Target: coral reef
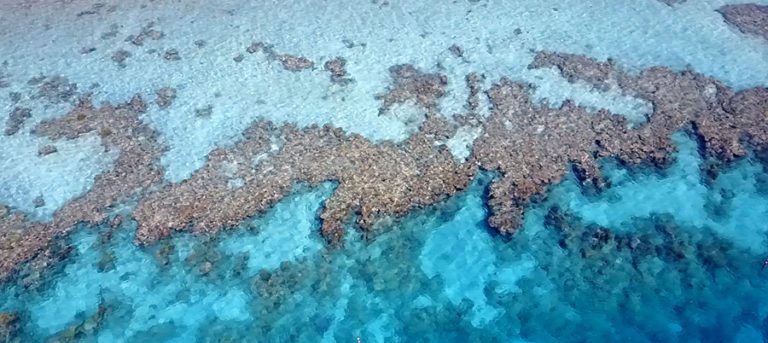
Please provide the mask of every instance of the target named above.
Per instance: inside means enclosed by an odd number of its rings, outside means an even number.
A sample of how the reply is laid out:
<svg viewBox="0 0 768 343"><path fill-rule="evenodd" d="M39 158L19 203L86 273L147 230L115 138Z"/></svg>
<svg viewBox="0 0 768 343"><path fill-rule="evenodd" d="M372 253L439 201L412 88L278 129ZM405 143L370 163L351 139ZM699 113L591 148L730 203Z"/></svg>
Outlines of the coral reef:
<svg viewBox="0 0 768 343"><path fill-rule="evenodd" d="M47 342L56 343L77 342L99 330L105 319L113 310L111 306L108 306L103 303L99 305L97 312L92 315L79 322L68 327L47 340Z"/></svg>
<svg viewBox="0 0 768 343"><path fill-rule="evenodd" d="M130 102L114 106L107 104L97 107L92 105L89 98L82 98L73 110L63 117L41 122L34 130L35 134L53 139L73 139L90 132L101 132L100 138L105 149L117 149L120 153L112 168L96 176L91 190L77 198L70 200L54 213L52 222L27 223L24 215L20 213L11 213L3 206L3 215L0 219L0 279L10 275L18 264L35 256L39 256L41 252L51 248L50 242L54 237L66 234L77 224L83 222L91 225L99 223L107 219L109 207L140 195L142 190L153 184L163 180L163 173L158 161L161 154L165 151L165 147L158 143L156 133L138 119L138 115L146 109L146 105L137 94Z"/></svg>
<svg viewBox="0 0 768 343"><path fill-rule="evenodd" d="M77 84L69 82L67 78L59 75L55 75L43 81L38 90L37 96L42 97L52 102L70 102L76 98Z"/></svg>
<svg viewBox="0 0 768 343"><path fill-rule="evenodd" d="M54 153L56 153L58 150L55 145L49 145L51 144L41 147L38 151L38 155L41 156L45 156Z"/></svg>
<svg viewBox="0 0 768 343"><path fill-rule="evenodd" d="M0 339L4 340L4 342L17 342L15 339L16 334L19 329L20 323L19 317L17 313L2 312L0 315Z"/></svg>
<svg viewBox="0 0 768 343"><path fill-rule="evenodd" d="M284 69L295 72L314 67L314 62L306 57L290 55L291 54L280 54L275 51L273 45L261 42L253 42L245 51L251 54L258 52L262 52L266 55L268 60L273 61L279 61Z"/></svg>
<svg viewBox="0 0 768 343"><path fill-rule="evenodd" d="M504 79L487 91L494 109L492 114L484 123L484 132L475 143L472 157L483 169L501 171L501 178L491 184L488 204L491 210L489 225L503 233L510 233L519 227L524 208L532 196L543 193L548 186L558 182L567 173L569 162L584 170L584 180L600 186L603 182L592 155L596 141L610 140L626 135L627 128L626 119L606 112L590 113L568 101L558 109L552 109L546 104L534 104L529 97L530 87Z"/></svg>
<svg viewBox="0 0 768 343"><path fill-rule="evenodd" d="M119 49L112 54L111 59L113 61L120 67L122 68L126 67L126 63L125 62L128 58L132 56L133 55L129 52L123 49Z"/></svg>
<svg viewBox="0 0 768 343"><path fill-rule="evenodd" d="M389 68L390 75L394 83L386 93L377 95L376 98L382 102L380 113L387 111L392 105L408 101L412 101L429 111L436 109L438 99L445 94L445 87L447 84L447 79L446 75L425 73L420 71L411 65L397 65Z"/></svg>
<svg viewBox="0 0 768 343"><path fill-rule="evenodd" d="M487 92L494 107L492 114L484 124L484 133L474 145L474 157L483 169L500 171L503 177L491 185L488 204L492 213L488 223L503 233L514 232L519 226L523 209L533 196L543 194L548 186L559 181L566 172L568 163L573 164L582 181L599 188L603 182L593 160L604 157L614 157L623 163L634 165L645 164L661 167L668 166L676 149L670 138L675 131L684 130L699 138L706 158L727 163L746 154L745 144L759 150L765 150L768 145L768 123L763 119L768 110L768 89L754 88L735 94L719 81L705 77L692 71L675 72L663 67L652 67L633 77L616 68L612 62L602 62L576 55L541 52L536 57L530 68L557 67L568 80L582 80L601 88L614 83L626 94L650 101L655 108L647 123L628 129L626 120L603 110L593 114L566 101L560 108L552 110L547 104L535 105L531 102L527 86L507 80L502 80Z"/></svg>
<svg viewBox="0 0 768 343"><path fill-rule="evenodd" d="M171 105L172 101L176 98L176 89L168 87L164 87L157 90L156 93L157 97L155 102L162 108L166 108Z"/></svg>
<svg viewBox="0 0 768 343"><path fill-rule="evenodd" d="M325 181L337 181L339 185L321 213L323 234L333 242L338 242L342 236L342 223L354 214L358 215L357 223L366 231L376 219L389 214L402 215L415 206L429 205L466 187L474 174L473 166L458 164L445 146L435 146L435 140L447 137L441 118L432 118L423 124L421 130L401 145L387 143L375 144L358 135L346 135L343 130L326 125L322 127L314 126L301 130L290 124L278 127L266 122L257 122L246 131L244 139L229 149L217 149L210 153L206 165L186 181L166 186L163 190L143 196L133 215L138 222L137 241L148 243L167 236L173 230L191 229L196 232L212 232L235 225L248 216L265 211L288 194L295 182L306 182L315 185Z"/></svg>
<svg viewBox="0 0 768 343"><path fill-rule="evenodd" d="M331 73L331 80L332 82L341 86L345 86L349 84L353 79L349 78L346 69L346 59L339 57L328 61L324 64L324 68Z"/></svg>
<svg viewBox="0 0 768 343"><path fill-rule="evenodd" d="M6 121L6 127L3 133L8 136L16 134L21 128L24 122L32 116L30 108L16 107L11 112L8 116L8 118Z"/></svg>
<svg viewBox="0 0 768 343"><path fill-rule="evenodd" d="M180 54L179 54L178 50L174 49L168 49L170 50L166 50L164 54L164 58L169 61L176 61L181 60Z"/></svg>
<svg viewBox="0 0 768 343"><path fill-rule="evenodd" d="M742 32L756 35L768 40L768 6L750 3L748 4L741 4L727 5L722 7L717 10L729 24L736 26Z"/></svg>
<svg viewBox="0 0 768 343"><path fill-rule="evenodd" d="M502 233L512 233L519 227L525 207L572 169L584 186L599 190L607 186L596 165L597 158L614 158L627 165L668 166L676 149L669 136L681 129L698 138L704 157L727 164L746 154L747 149L766 152L768 128L764 117L768 110L768 89L754 88L735 93L718 81L690 71L675 72L663 67L652 67L635 75L626 74L611 62L601 62L580 56L543 52L538 54L530 68L556 67L571 81L582 80L599 88L617 87L625 94L651 101L655 110L646 122L630 128L626 119L603 110L593 114L569 101L557 108L530 100L531 86L503 78L485 93L493 106L488 118L477 116L483 76L471 73L464 79L470 91L466 106L469 114L455 115L456 123L450 123L437 114L438 100L444 95L447 79L444 75L424 73L409 65L391 66L392 84L386 93L378 96L384 111L396 103L412 102L428 111L417 132L401 143L375 142L328 125L297 128L292 124L276 125L262 120L252 124L234 146L212 150L204 167L180 183L164 183L158 160L165 148L157 142L156 134L137 118L147 107L138 95L129 102L114 107L106 104L96 109L86 97L66 116L40 123L33 132L54 139L72 139L89 132L99 132L105 149L117 149L121 152L113 168L97 176L92 190L64 204L49 223L27 223L23 215L3 208L0 232L0 274L7 277L19 263L50 249L53 237L67 233L77 223L95 224L108 220L108 207L125 200L139 200L132 214L138 224L135 241L147 245L179 229L207 235L235 226L247 217L263 212L288 195L296 183L316 184L332 180L338 186L321 211L322 233L333 244L343 240L342 224L353 218L364 232L370 232L379 218L403 215L415 208L431 205L467 187L479 168L500 173L489 190L490 226ZM455 135L458 126L482 129L467 162L458 162L444 144ZM157 104L166 108L176 95L171 87L158 90ZM269 58L279 59L271 46L255 42L246 52L264 51ZM343 59L325 63L332 75L343 75ZM198 265L201 274L215 271L214 261L209 265Z"/></svg>

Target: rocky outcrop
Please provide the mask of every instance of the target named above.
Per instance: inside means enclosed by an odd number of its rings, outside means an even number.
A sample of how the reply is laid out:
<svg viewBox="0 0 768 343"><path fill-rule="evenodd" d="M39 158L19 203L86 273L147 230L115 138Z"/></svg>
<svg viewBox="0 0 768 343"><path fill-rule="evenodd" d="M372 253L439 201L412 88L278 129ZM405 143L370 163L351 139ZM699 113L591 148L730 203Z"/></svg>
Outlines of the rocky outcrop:
<svg viewBox="0 0 768 343"><path fill-rule="evenodd" d="M445 93L445 87L447 84L447 76L435 73L426 73L422 72L411 65L397 65L389 68L393 84L386 93L377 95L376 98L382 102L380 113L385 112L395 104L411 101L429 111L436 109L438 99L442 97Z"/></svg>
<svg viewBox="0 0 768 343"><path fill-rule="evenodd" d="M503 233L515 232L522 220L523 211L533 196L543 193L548 186L558 182L569 171L569 164L575 164L584 171L583 181L599 185L603 182L595 162L593 152L596 148L596 141L612 140L616 137L627 135L627 123L624 118L607 112L590 113L568 101L558 109L552 109L546 104L534 104L530 98L530 86L503 79L488 91L493 108L491 116L483 123L484 132L475 143L472 157L483 169L501 172L501 177L490 185L488 205L491 211L489 225Z"/></svg>
<svg viewBox="0 0 768 343"><path fill-rule="evenodd" d="M446 147L435 145L436 139L446 137L446 133L439 130L438 118L433 118L424 123L421 130L404 143L397 145L389 143L375 144L356 134L348 135L341 129L328 126L299 129L289 124L277 127L267 122L259 122L247 129L243 140L230 149L217 149L210 153L206 165L188 180L167 186L161 191L147 195L137 205L134 216L138 222L137 242L149 243L166 236L173 230L191 230L197 232L213 232L235 225L248 216L265 211L288 194L296 182L306 182L314 186L325 181L339 182L334 193L326 202L320 217L323 221L322 232L331 242L339 242L343 234L342 223L356 214L358 225L365 230L371 229L375 220L387 215L402 215L415 207L432 204L468 186L474 174L474 167L455 161Z"/></svg>
<svg viewBox="0 0 768 343"><path fill-rule="evenodd" d="M748 4L743 4L727 5L722 7L717 10L723 17L726 22L736 27L742 32L756 35L768 40L768 6L760 5L750 3Z"/></svg>
<svg viewBox="0 0 768 343"><path fill-rule="evenodd" d="M6 127L4 131L4 134L9 136L17 133L21 128L24 122L32 116L29 108L17 107L8 115L8 119L6 121Z"/></svg>
<svg viewBox="0 0 768 343"><path fill-rule="evenodd" d="M67 202L54 213L52 221L43 223L28 223L22 213L6 213L0 220L0 279L9 276L19 263L28 260L49 248L51 240L67 233L77 224L82 222L93 225L106 221L109 207L139 196L144 189L163 180L163 173L159 163L159 158L166 148L157 142L157 134L138 119L138 115L147 107L137 94L130 102L114 106L107 104L97 107L92 105L89 98L82 98L74 109L65 116L40 123L34 130L35 134L54 139L73 139L90 132L98 132L105 148L119 151L119 155L112 168L96 176L91 190L81 196Z"/></svg>
<svg viewBox="0 0 768 343"><path fill-rule="evenodd" d="M210 235L239 223L245 218L265 211L289 194L296 183L315 185L331 180L338 186L321 211L322 234L335 244L343 238L342 224L353 219L362 230L371 230L379 218L405 215L414 208L431 205L467 187L479 168L499 173L489 190L490 226L505 234L517 231L525 208L572 169L584 186L599 189L607 186L595 163L599 158L614 158L626 165L669 166L676 149L669 136L681 129L698 138L703 155L709 160L728 163L745 155L748 150L768 151L768 88L754 88L735 93L720 82L691 71L676 72L663 67L653 67L631 76L612 64L579 56L544 52L539 54L530 68L556 67L571 81L582 80L597 87L616 87L627 95L650 101L655 109L646 122L630 128L626 119L603 110L593 114L569 101L557 108L530 100L531 86L503 78L485 93L493 105L488 118L475 115L481 90L481 76L470 74L465 80L471 92L467 102L468 115L456 116L456 123L450 123L436 113L448 79L444 75L423 73L409 64L390 67L394 84L380 97L383 111L396 103L411 102L425 109L427 113L417 132L401 143L375 142L328 125L299 128L291 124L279 126L262 120L252 124L234 146L211 151L205 166L181 183L164 183L158 160L165 148L157 142L156 134L137 118L147 107L138 95L126 104L94 106L84 98L66 116L38 124L34 133L54 139L71 139L90 132L98 132L106 149L116 149L121 152L113 168L97 176L92 189L57 210L51 223L29 223L22 214L0 206L0 275L7 276L22 262L37 256L54 256L67 250L50 243L79 223L94 224L107 222L110 205L139 199L132 216L138 223L136 242L148 244L165 237L177 229ZM443 143L457 131L457 125L483 129L467 162L458 162ZM269 46L259 44L254 50L274 54ZM40 259L40 267L56 261L55 257Z"/></svg>
<svg viewBox="0 0 768 343"><path fill-rule="evenodd" d="M345 86L349 84L352 80L348 75L346 68L346 59L339 57L328 61L324 65L324 69L331 73L331 80L332 82L341 86Z"/></svg>
<svg viewBox="0 0 768 343"><path fill-rule="evenodd" d="M289 54L282 54L275 52L274 45L261 42L254 42L245 50L250 54L259 52L263 52L269 61L279 61L284 69L296 72L311 68L314 66L314 62L308 58Z"/></svg>
<svg viewBox="0 0 768 343"><path fill-rule="evenodd" d="M527 86L507 80L500 81L488 93L493 105L493 113L484 124L484 133L474 145L474 158L482 168L501 172L501 179L491 184L488 204L491 210L490 225L503 233L513 233L519 226L524 208L532 198L545 193L548 186L559 181L572 164L582 182L600 187L603 182L593 160L610 156L628 165L643 164L658 167L668 166L676 149L670 138L675 131L684 130L699 139L705 158L727 163L746 154L746 146L761 150L768 148L768 88L754 88L735 94L720 82L691 71L675 72L663 67L652 67L633 77L617 69L612 62L601 62L581 56L543 52L537 56L531 68L555 66L570 80L583 80L597 87L615 84L626 94L650 101L655 108L647 123L629 129L625 118L603 111L591 114L567 101L559 109L550 109L547 104L536 105L531 102Z"/></svg>

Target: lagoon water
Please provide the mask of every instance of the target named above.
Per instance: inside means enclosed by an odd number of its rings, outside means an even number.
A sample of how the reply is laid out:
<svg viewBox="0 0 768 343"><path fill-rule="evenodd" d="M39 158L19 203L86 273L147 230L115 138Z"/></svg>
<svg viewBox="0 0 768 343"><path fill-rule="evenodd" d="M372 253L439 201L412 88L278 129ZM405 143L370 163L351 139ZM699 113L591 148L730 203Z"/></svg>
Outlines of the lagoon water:
<svg viewBox="0 0 768 343"><path fill-rule="evenodd" d="M600 167L612 186L599 193L588 192L570 175L550 189L548 196L528 205L522 230L512 237L500 237L487 227L486 186L496 175L481 172L469 189L446 201L385 222L373 236L349 223L343 247L331 248L320 235L319 210L337 185L296 186L292 195L269 210L211 238L180 233L147 248L133 244L136 223L128 220L106 241L107 225L77 227L65 240L75 248L62 263L45 271L34 287L25 287L22 279L2 286L0 310L20 313L20 341L151 342L357 342L522 342L760 342L768 339L768 273L759 269L768 252L768 179L765 166L750 156L724 168L713 183L705 184L700 171L701 157L695 140L680 132L673 137L679 150L673 165L665 169L630 168L605 160ZM112 166L118 154L103 150L96 135L58 143L56 154L38 157L38 148L50 142L30 132L36 123L68 113L73 104L41 99L27 80L42 75L61 75L78 86L77 95L92 93L95 102L125 102L135 93L152 100L156 89L167 86L177 89L177 97L167 109L152 105L141 119L159 132L161 141L170 147L161 160L167 180L180 183L203 165L209 151L235 143L244 129L257 118L306 125L330 123L375 141L401 141L416 130L407 118L420 110L407 104L393 108L391 115L379 115L378 95L389 86L389 66L404 63L447 75L449 82L438 109L446 118L461 111L467 96L463 75L482 72L487 87L504 77L535 84L535 98L556 105L567 99L592 109L606 108L640 124L652 110L651 104L613 89L597 90L582 82L570 83L553 70L528 70L536 51L547 50L613 59L630 73L659 64L677 70L689 68L737 89L768 85L768 42L729 26L715 10L733 0L691 0L671 6L657 0L477 1L145 1L30 1L0 1L0 90L0 115L23 105L34 113L15 136L0 135L0 203L45 221L65 202L89 190L96 175ZM307 57L318 64L341 55L353 80L346 88L332 83L322 67L294 73L259 54L244 53L252 41L270 42L278 52ZM151 21L165 36L137 46L125 41L127 35L140 33ZM471 153L472 132L449 146L460 159ZM132 53L121 67L110 58L118 48ZM181 60L164 59L167 49L177 49ZM454 43L464 50L461 58L447 50ZM126 203L114 213L129 213L134 204ZM201 117L195 111L210 106L211 114ZM96 49L81 55L81 47ZM34 205L40 195L45 205Z"/></svg>

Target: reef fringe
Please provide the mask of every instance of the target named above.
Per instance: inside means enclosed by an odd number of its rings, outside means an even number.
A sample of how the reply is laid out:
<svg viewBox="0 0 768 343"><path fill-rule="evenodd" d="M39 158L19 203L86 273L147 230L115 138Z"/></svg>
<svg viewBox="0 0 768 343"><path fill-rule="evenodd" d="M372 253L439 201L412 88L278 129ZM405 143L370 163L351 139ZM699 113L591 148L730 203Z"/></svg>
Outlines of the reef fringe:
<svg viewBox="0 0 768 343"><path fill-rule="evenodd" d="M745 155L748 148L763 151L768 147L768 88L754 88L735 93L720 82L691 71L675 72L663 67L652 67L635 76L623 72L611 61L603 62L577 55L540 52L529 68L556 67L569 81L583 80L599 89L617 88L627 95L650 101L655 109L646 122L631 128L624 117L602 110L593 114L569 101L554 110L547 103L537 104L530 99L531 86L503 78L483 94L491 100L491 114L487 117L473 115L480 97L479 75L468 75L465 81L471 92L467 107L470 114L459 116L455 124L439 116L438 99L445 94L446 76L424 73L407 64L390 67L393 82L387 93L378 96L384 111L394 104L410 100L428 112L418 131L401 143L374 143L364 137L327 125L300 129L291 124L278 126L266 121L255 122L244 133L244 138L234 146L209 152L207 163L187 180L176 183L165 182L159 160L166 147L159 143L157 134L137 118L148 106L138 95L123 105L94 107L87 97L80 100L70 114L38 124L33 133L53 139L72 139L92 131L100 134L104 149L121 151L113 168L97 176L91 191L66 203L48 223L31 223L23 215L0 205L0 277L7 279L20 264L44 253L54 239L67 234L78 222L93 225L107 221L110 207L128 200L139 200L132 214L138 225L135 242L148 245L178 229L212 234L266 210L285 197L297 183L337 182L338 186L321 211L322 233L332 243L339 243L343 237L342 223L354 217L361 230L372 230L377 219L390 215L403 215L417 207L431 205L468 187L478 170L499 171L500 177L491 183L488 203L491 213L489 225L503 234L514 233L520 226L525 207L573 168L582 183L599 189L607 186L595 163L599 158L615 158L624 164L664 167L670 164L676 149L670 138L675 131L684 130L698 138L705 158L728 163ZM482 128L467 162L458 162L444 144L464 124ZM255 44L248 52L264 51L277 56L267 44Z"/></svg>
<svg viewBox="0 0 768 343"><path fill-rule="evenodd" d="M676 72L664 67L651 67L634 76L619 70L612 61L603 62L577 55L546 52L540 52L528 68L556 67L569 81L582 80L600 89L618 87L624 94L652 102L654 110L648 121L633 128L628 128L626 119L603 110L591 115L568 100L559 109L550 109L547 104L535 105L530 102L528 86L503 79L487 92L493 106L491 117L484 123L484 133L474 145L473 156L483 169L501 171L501 179L491 184L488 205L491 211L489 225L503 233L513 233L519 226L524 208L533 196L543 194L548 186L559 181L566 172L569 164L574 164L582 181L598 186L603 182L595 163L595 159L610 157L631 165L645 164L660 167L668 166L676 149L671 139L673 133L681 129L698 138L705 159L729 163L747 154L746 146L762 151L768 147L768 88L753 88L736 93L720 82L689 70Z"/></svg>
<svg viewBox="0 0 768 343"><path fill-rule="evenodd" d="M326 202L320 217L322 221L322 233L332 242L339 242L343 234L342 223L354 214L358 215L357 224L363 229L369 229L378 217L390 214L402 215L415 206L430 205L467 187L475 174L473 165L457 163L446 146L436 146L436 141L447 136L432 124L443 120L433 116L422 125L422 129L402 144L375 144L357 134L348 135L341 129L326 125L322 127L314 126L301 130L290 124L279 127L263 121L255 123L246 131L244 139L230 149L217 149L210 153L206 165L184 182L168 185L162 191L146 195L137 205L134 215L139 225L136 238L137 242L148 243L167 236L171 231L189 229L196 232L214 232L224 228L234 226L248 216L265 211L288 194L296 182L307 182L313 186L328 180L339 183L334 193Z"/></svg>
<svg viewBox="0 0 768 343"><path fill-rule="evenodd" d="M167 148L157 142L157 134L139 120L138 115L145 110L146 105L139 95L135 95L130 102L116 106L105 104L98 108L93 106L89 98L82 98L71 112L62 117L40 123L34 130L35 134L55 139L73 139L89 132L98 132L105 150L116 149L120 152L112 168L96 176L94 183L90 191L66 203L54 213L52 222L28 223L23 213L11 213L5 206L0 213L0 279L4 279L10 275L19 264L32 258L47 248L54 237L66 235L77 223L95 225L107 219L109 208L124 201L136 198L148 187L163 180L163 171L158 159Z"/></svg>

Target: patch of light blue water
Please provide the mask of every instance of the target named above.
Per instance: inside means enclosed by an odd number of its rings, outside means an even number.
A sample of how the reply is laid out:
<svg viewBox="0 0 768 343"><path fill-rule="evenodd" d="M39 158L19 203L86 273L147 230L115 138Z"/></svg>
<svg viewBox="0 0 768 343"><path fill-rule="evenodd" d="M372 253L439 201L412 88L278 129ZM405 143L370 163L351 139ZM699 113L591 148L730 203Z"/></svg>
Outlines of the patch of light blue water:
<svg viewBox="0 0 768 343"><path fill-rule="evenodd" d="M226 254L233 256L245 253L249 256L248 261L249 275L253 275L263 269L271 270L279 267L281 262L295 260L301 257L307 257L312 258L322 247L322 242L316 240L317 218L322 202L333 192L333 185L326 182L311 192L297 196L293 200L280 202L263 217L254 218L249 224L252 228L260 228L259 234L255 235L247 231L242 231L234 233L221 242L221 250Z"/></svg>
<svg viewBox="0 0 768 343"><path fill-rule="evenodd" d="M537 96L556 104L568 97L590 108L605 107L639 121L649 109L649 104L611 92L604 94L590 90L584 84L569 84L549 70L526 69L537 49L584 54L602 59L613 57L624 67L635 70L654 65L667 65L677 69L690 68L717 78L738 89L768 83L768 44L729 27L714 10L727 1L689 1L673 8L658 1L634 1L607 0L598 2L568 1L536 1L514 2L493 1L444 3L420 2L399 2L377 3L350 1L285 2L268 6L254 3L224 2L163 3L135 4L107 0L98 14L77 17L77 13L90 8L91 2L35 4L24 10L20 4L3 4L0 10L0 31L5 42L0 49L9 63L4 67L14 88L33 76L60 73L81 85L100 84L93 90L95 101L125 102L136 91L153 100L155 90L166 85L179 89L177 101L165 111L152 106L146 118L162 133L171 149L163 159L168 178L177 182L204 164L204 156L214 147L232 143L253 120L260 118L303 125L328 122L376 140L400 140L408 134L409 127L391 116L380 116L374 95L383 92L389 83L388 66L409 62L427 71L446 73L449 77L449 91L442 103L444 115L460 112L467 93L462 81L468 72L484 73L489 84L505 76L538 84ZM260 54L248 54L243 51L253 40L273 43L277 52L309 57L316 63L313 70L295 73L283 69ZM344 57L354 83L344 88L332 84L321 63L337 56ZM149 20L167 35L159 41L146 40L141 48L124 41L125 36L138 33ZM124 68L117 67L110 57L118 48L132 52ZM214 110L210 118L195 118L195 109L211 105ZM162 57L165 49L178 49L181 61L167 61ZM446 49L456 43L465 50L464 58L453 57ZM96 51L82 56L78 49L84 46L96 47ZM103 39L97 33L117 31L116 37ZM203 38L208 44L199 50L192 42ZM247 56L240 64L231 59L240 53Z"/></svg>
<svg viewBox="0 0 768 343"><path fill-rule="evenodd" d="M716 232L755 252L764 251L768 243L768 227L764 224L768 218L768 202L765 198L765 190L760 186L764 181L764 168L747 160L738 162L736 167L723 172L712 187L703 184L700 166L703 162L698 151L697 143L680 132L672 137L679 148L676 162L661 174L653 172L637 174L618 168L606 168L603 173L613 185L596 200L585 196L574 179L570 178L550 195L581 216L586 221L621 231L632 230L632 221L636 218L649 216L655 213L672 213L678 223L702 227L710 227ZM713 210L723 212L720 216L712 214Z"/></svg>
<svg viewBox="0 0 768 343"><path fill-rule="evenodd" d="M477 327L482 327L497 318L503 309L488 304L485 294L485 289L489 281L496 280L508 292L516 289L515 282L534 269L535 263L530 255L523 255L522 260L515 263L497 261L493 246L492 238L485 229L486 212L481 192L476 192L467 197L462 207L455 215L453 219L440 226L431 233L421 251L419 258L422 269L429 278L440 276L446 285L445 293L454 305L459 305L464 298L473 302L472 324Z"/></svg>
<svg viewBox="0 0 768 343"><path fill-rule="evenodd" d="M52 214L67 201L86 192L93 184L95 176L111 167L118 155L117 151L105 152L97 135L90 135L77 140L62 140L54 143L48 139L19 134L12 136L0 136L0 204L4 204L26 213L36 220L50 220ZM48 144L55 144L57 152L44 156L38 155L38 149ZM45 203L41 206L34 205L37 197L42 197Z"/></svg>

